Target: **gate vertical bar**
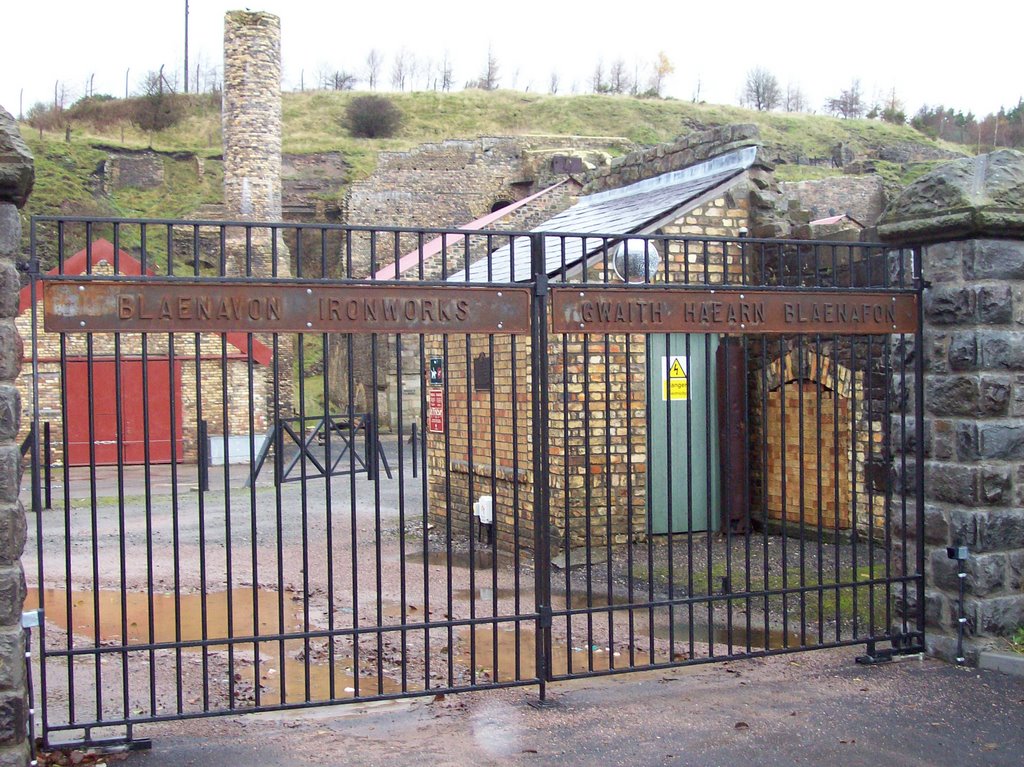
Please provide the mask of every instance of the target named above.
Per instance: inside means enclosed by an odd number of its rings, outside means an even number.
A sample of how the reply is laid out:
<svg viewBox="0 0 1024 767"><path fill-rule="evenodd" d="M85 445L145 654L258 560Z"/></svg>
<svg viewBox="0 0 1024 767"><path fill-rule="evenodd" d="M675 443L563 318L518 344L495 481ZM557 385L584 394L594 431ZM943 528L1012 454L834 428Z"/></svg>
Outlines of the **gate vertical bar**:
<svg viewBox="0 0 1024 767"><path fill-rule="evenodd" d="M546 685L552 673L549 663L551 656L550 512L548 436L548 377L547 358L548 338L547 327L548 281L543 234L532 234L531 239L531 269L533 276L533 301L531 321L532 420L533 506L535 588L536 609L538 616L536 644L536 674L539 680L541 701L545 701Z"/></svg>
<svg viewBox="0 0 1024 767"><path fill-rule="evenodd" d="M914 376L915 442L915 482L916 542L917 610L916 616L920 647L925 648L925 556L924 543L925 537L924 504L925 491L924 476L924 319L923 296L924 282L922 274L922 248L916 247L912 250L913 266L913 278L917 299L917 325L915 337Z"/></svg>

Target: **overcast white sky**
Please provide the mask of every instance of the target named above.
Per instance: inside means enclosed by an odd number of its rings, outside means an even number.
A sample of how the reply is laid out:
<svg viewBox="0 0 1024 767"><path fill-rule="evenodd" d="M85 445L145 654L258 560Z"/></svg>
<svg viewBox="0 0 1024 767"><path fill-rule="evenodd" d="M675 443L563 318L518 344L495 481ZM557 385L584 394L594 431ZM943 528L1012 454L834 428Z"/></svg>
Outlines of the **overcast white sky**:
<svg viewBox="0 0 1024 767"><path fill-rule="evenodd" d="M386 57L382 80L388 80L393 56L403 46L420 61L440 60L447 50L458 86L482 73L490 45L500 65L501 86L547 93L552 71L559 74L561 93L586 92L598 59L646 65L663 49L675 67L665 95L691 100L699 83L701 100L737 104L746 72L758 64L772 71L782 85L798 84L814 111L858 77L866 99L883 99L894 88L910 114L923 104L951 106L980 115L1015 105L1024 92L1020 34L1024 8L1014 3L881 2L869 0L853 3L642 0L597 3L521 0L338 2L327 0L252 0L249 9L276 13L282 20L284 88L296 90L303 75L308 88L320 70L347 70L363 76L367 52L374 47ZM124 95L127 69L129 91L136 90L140 76L165 64L165 72L182 71L185 0L8 0L0 14L3 35L0 104L17 116L21 94L26 112L33 102L52 100L55 80L65 83L73 99L84 94L90 75L94 75L94 92ZM246 6L220 0L189 0L190 69L194 74L198 56L202 69L221 65L224 12ZM424 75L414 81L422 89Z"/></svg>

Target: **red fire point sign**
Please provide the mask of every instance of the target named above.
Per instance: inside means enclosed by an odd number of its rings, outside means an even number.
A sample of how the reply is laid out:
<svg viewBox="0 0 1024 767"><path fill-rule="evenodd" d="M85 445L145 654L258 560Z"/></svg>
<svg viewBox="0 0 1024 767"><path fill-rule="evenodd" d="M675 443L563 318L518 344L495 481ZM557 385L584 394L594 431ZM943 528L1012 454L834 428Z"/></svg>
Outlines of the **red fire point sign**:
<svg viewBox="0 0 1024 767"><path fill-rule="evenodd" d="M444 433L444 394L443 389L437 388L433 388L429 390L428 411L428 430L432 433Z"/></svg>

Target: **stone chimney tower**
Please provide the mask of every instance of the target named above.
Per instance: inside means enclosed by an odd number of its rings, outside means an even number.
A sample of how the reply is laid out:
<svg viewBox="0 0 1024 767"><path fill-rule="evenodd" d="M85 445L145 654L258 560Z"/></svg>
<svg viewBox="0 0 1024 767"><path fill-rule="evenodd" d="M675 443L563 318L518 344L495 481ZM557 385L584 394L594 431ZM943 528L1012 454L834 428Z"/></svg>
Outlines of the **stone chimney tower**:
<svg viewBox="0 0 1024 767"><path fill-rule="evenodd" d="M264 223L279 223L282 219L282 136L280 18L264 12L232 11L225 14L224 37L224 87L222 109L225 217L229 220ZM274 242L275 230L267 226L254 226L248 232L242 227L229 227L226 233L225 272L228 276L247 276L261 279L291 276L289 251L278 232L276 247ZM293 336L281 335L278 339L276 360L282 372L276 403L272 394L268 394L267 411L286 417L291 414L294 399L292 371L294 355ZM262 336L261 341L272 343L270 336Z"/></svg>
<svg viewBox="0 0 1024 767"><path fill-rule="evenodd" d="M224 153L224 187L226 218L257 222L279 222L282 217L281 186L281 148L282 144L280 18L264 12L232 11L225 15L224 40L224 86L222 116ZM271 277L270 230L261 228L252 231L251 272L253 276ZM228 274L245 274L246 266L232 247L227 266ZM276 275L290 276L286 249L280 248ZM241 231L232 231L230 235L244 236Z"/></svg>

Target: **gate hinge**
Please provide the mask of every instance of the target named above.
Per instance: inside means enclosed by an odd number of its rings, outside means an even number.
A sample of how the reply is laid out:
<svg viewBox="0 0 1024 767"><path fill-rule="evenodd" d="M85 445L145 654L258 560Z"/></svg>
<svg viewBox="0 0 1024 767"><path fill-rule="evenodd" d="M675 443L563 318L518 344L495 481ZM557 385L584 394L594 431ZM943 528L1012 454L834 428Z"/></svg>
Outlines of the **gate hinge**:
<svg viewBox="0 0 1024 767"><path fill-rule="evenodd" d="M538 609L538 627L542 629L548 629L552 628L553 622L552 610L550 606L540 606Z"/></svg>
<svg viewBox="0 0 1024 767"><path fill-rule="evenodd" d="M39 264L37 259L30 259L28 260L16 262L15 266L18 271L32 275L38 275L40 272Z"/></svg>

